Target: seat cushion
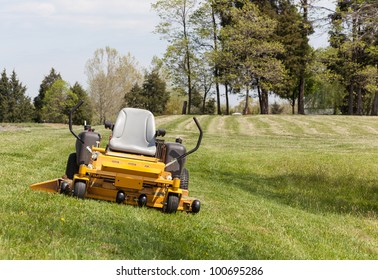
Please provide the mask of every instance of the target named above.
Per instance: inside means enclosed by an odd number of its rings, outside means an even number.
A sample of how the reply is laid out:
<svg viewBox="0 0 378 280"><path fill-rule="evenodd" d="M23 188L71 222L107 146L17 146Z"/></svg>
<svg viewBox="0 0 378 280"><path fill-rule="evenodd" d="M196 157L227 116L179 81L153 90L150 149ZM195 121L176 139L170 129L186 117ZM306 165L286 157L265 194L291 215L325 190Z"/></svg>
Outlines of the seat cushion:
<svg viewBox="0 0 378 280"><path fill-rule="evenodd" d="M147 110L132 108L123 108L120 112L115 123L112 137L109 143L110 150L121 152L137 154L149 156L154 156L156 152L155 137L156 130L155 129L155 122L153 114Z"/></svg>

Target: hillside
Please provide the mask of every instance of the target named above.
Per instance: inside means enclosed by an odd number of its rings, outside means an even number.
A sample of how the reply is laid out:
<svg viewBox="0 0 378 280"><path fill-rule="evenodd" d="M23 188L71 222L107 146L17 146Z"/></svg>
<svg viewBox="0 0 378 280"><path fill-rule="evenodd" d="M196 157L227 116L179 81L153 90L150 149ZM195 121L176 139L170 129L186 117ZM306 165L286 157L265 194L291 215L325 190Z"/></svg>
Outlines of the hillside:
<svg viewBox="0 0 378 280"><path fill-rule="evenodd" d="M65 125L0 125L0 134L2 163L0 167L0 259L378 259L378 163L378 119L373 117L317 116L273 116L198 116L204 130L203 146L187 160L187 166L190 171L190 195L199 198L202 204L201 212L196 215L181 213L168 215L154 209L139 208L92 200L79 200L64 196L30 191L29 184L59 177L64 173L68 154L74 150L74 139ZM197 131L190 116L163 116L157 118L157 127L167 129L166 140L181 136L188 148L195 146ZM98 127L105 144L110 132Z"/></svg>

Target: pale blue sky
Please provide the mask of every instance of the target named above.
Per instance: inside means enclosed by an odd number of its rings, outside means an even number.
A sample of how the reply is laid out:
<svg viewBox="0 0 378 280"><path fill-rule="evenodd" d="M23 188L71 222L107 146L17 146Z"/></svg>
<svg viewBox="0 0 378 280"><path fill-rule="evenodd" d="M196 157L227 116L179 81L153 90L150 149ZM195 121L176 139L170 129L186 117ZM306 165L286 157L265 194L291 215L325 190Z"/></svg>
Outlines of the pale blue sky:
<svg viewBox="0 0 378 280"><path fill-rule="evenodd" d="M107 46L117 49L120 53L125 54L129 52L138 60L141 66L148 67L154 54L161 57L165 50L166 43L160 40L159 35L152 33L159 20L155 13L151 10L151 4L156 0L0 0L0 70L7 69L8 76L14 69L20 80L27 88L27 94L33 98L38 94L39 86L45 75L47 75L53 66L61 74L63 79L73 84L77 81L86 88L85 62L92 57L95 50ZM325 36L311 40L316 47L327 45ZM328 5L333 1L319 0Z"/></svg>

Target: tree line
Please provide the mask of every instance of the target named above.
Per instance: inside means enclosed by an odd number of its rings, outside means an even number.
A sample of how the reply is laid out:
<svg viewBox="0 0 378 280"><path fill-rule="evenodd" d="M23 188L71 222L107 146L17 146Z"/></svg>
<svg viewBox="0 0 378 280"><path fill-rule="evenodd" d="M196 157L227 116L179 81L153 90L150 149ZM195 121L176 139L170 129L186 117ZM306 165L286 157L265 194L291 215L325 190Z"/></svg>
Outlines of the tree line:
<svg viewBox="0 0 378 280"><path fill-rule="evenodd" d="M236 108L245 114L252 113L265 114L282 111L277 104L269 105L269 97L275 95L290 102L292 113L305 114L305 108L331 110L336 114L378 115L378 2L374 0L337 0L335 12L316 5L317 0L237 0L158 0L151 6L161 19L155 30L168 44L163 58L154 57L149 69L142 69L136 59L129 53L125 55L110 47L97 49L85 65L88 87L86 91L78 82L71 86L52 68L49 74L43 79L37 96L32 100L25 95L26 88L18 79L14 70L10 76L3 70L0 83L0 122L20 122L33 120L37 122L67 122L69 110L79 99L84 99L85 103L76 115L74 122L78 124L84 121L102 123L107 119L113 119L122 107L138 107L150 110L155 114L179 114L183 112L193 114L230 114L229 98L231 94L244 94L245 100ZM317 25L325 25L329 34L329 47L322 49L313 49L309 44L309 38ZM251 108L251 98L258 100L258 110ZM223 95L226 104L220 103Z"/></svg>
<svg viewBox="0 0 378 280"><path fill-rule="evenodd" d="M188 102L188 113L197 112L193 102L198 91L204 100L211 94L215 95L218 114L229 114L229 94L245 93L244 114L249 112L249 97L252 92L258 100L260 114L269 114L269 96L273 94L290 101L293 113L305 114L305 107L333 109L334 113L353 114L377 114L378 99L377 90L377 80L378 2L374 0L337 0L335 12L318 5L316 0L236 0L158 0L152 6L161 19L156 31L169 44L163 59L165 65L170 75L173 87L187 96ZM326 25L329 31L330 48L315 50L309 45L309 38L317 25ZM222 112L221 104L221 86L227 104Z"/></svg>
<svg viewBox="0 0 378 280"><path fill-rule="evenodd" d="M45 76L40 86L39 93L33 100L26 95L26 87L18 79L15 71L8 77L5 68L1 74L0 87L0 122L16 123L21 122L38 122L61 123L67 123L70 110L80 100L84 100L85 104L80 108L73 118L74 124L81 124L85 121L91 122L92 118L92 108L89 96L82 86L77 82L72 86L62 79L61 75L52 68L49 74Z"/></svg>

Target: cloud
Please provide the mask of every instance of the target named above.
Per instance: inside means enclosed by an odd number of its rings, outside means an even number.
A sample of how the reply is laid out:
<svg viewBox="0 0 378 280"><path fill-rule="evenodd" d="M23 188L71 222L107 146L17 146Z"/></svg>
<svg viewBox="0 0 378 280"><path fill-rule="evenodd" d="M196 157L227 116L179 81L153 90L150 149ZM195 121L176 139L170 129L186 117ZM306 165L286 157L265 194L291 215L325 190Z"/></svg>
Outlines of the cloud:
<svg viewBox="0 0 378 280"><path fill-rule="evenodd" d="M18 1L14 1L16 2L12 2L10 5L0 8L8 14L8 18L12 16L28 16L28 17L32 16L43 17L50 16L54 14L56 10L54 5L51 3L42 2Z"/></svg>
<svg viewBox="0 0 378 280"><path fill-rule="evenodd" d="M151 0L91 0L54 0L56 6L69 13L79 14L94 15L99 15L103 14L114 15L124 14L135 15L137 14L142 15L147 13L150 9Z"/></svg>
<svg viewBox="0 0 378 280"><path fill-rule="evenodd" d="M152 30L156 22L153 22L154 16L150 8L153 0L62 0L36 1L17 0L7 2L0 7L0 13L2 18L0 24L8 23L7 26L18 22L18 26L29 27L35 24L44 24L60 26L77 26L81 28L109 29L132 29L139 28Z"/></svg>

